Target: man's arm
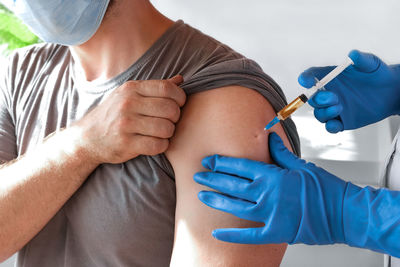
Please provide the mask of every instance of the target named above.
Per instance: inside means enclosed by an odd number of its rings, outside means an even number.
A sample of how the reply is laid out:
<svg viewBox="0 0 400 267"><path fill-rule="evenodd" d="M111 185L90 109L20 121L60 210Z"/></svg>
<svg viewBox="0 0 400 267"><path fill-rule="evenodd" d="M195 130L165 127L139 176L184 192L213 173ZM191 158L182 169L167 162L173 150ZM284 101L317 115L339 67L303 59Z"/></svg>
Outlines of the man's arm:
<svg viewBox="0 0 400 267"><path fill-rule="evenodd" d="M0 167L0 261L5 260L29 242L48 222L80 186L98 165L104 163L121 163L140 155L154 155L164 152L169 144L168 138L172 136L175 127L174 123L180 118L180 107L184 104L186 97L184 91L176 85L183 81L180 75L165 81L142 81L128 82L113 91L104 102L95 108L72 126L49 137L46 141L19 158ZM7 120L6 116L0 117L0 128ZM2 149L1 144L7 141L4 135L0 140L0 150Z"/></svg>
<svg viewBox="0 0 400 267"><path fill-rule="evenodd" d="M87 152L78 145L80 132L76 127L63 131L51 137L35 150L16 160L1 166L0 173L0 263L20 249L36 235L80 186L89 174L99 165L93 162Z"/></svg>
<svg viewBox="0 0 400 267"><path fill-rule="evenodd" d="M268 101L258 93L252 90L237 86L232 86L199 93L191 96L188 100L169 148L166 154L174 169L176 177L177 198L175 240L171 266L279 266L287 245L246 245L226 243L214 239L211 234L212 230L219 228L242 227L258 226L254 223L239 219L231 215L209 208L199 201L197 196L198 192L206 188L194 183L193 176L197 171L206 171L201 165L202 158L208 155L219 154L228 156L243 157L266 162L271 162L268 150L268 133L263 130L265 124L274 117L275 113ZM282 136L288 147L289 143L281 126L277 125L276 132Z"/></svg>

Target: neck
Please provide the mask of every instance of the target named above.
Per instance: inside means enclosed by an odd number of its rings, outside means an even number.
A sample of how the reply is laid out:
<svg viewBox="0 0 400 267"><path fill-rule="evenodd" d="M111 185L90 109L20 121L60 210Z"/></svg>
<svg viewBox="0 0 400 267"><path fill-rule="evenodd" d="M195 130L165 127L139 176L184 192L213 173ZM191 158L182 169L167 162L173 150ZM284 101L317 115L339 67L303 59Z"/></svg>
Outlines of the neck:
<svg viewBox="0 0 400 267"><path fill-rule="evenodd" d="M99 29L91 39L82 45L69 47L80 73L84 74L87 81L100 80L107 80L123 72L146 52L150 47L173 23L172 21L162 15L152 6L148 0L118 0L115 4L107 13Z"/></svg>

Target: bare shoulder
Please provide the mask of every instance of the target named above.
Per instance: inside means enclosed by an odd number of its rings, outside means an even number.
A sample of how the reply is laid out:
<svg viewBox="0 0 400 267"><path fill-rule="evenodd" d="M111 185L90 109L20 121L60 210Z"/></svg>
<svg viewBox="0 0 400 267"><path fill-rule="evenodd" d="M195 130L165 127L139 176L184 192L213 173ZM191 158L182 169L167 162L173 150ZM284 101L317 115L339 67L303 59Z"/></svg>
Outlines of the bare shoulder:
<svg viewBox="0 0 400 267"><path fill-rule="evenodd" d="M261 161L270 162L268 147L268 132L263 131L264 126L276 115L270 103L260 94L253 90L238 86L229 86L199 93L190 96L184 108L174 136L166 154L175 171L177 192L176 223L174 249L171 265L202 266L279 266L285 250L286 245L248 245L230 244L215 240L211 235L212 229L230 227L256 227L255 223L246 221L207 207L198 200L197 195L199 191L206 189L193 181L194 173L205 170L201 165L201 159L206 156L216 154L238 157L244 157ZM277 125L274 130L282 137L287 146L289 143L281 126Z"/></svg>
<svg viewBox="0 0 400 267"><path fill-rule="evenodd" d="M216 153L222 153L228 156L247 156L253 159L265 161L269 160L269 154L267 149L268 141L268 132L264 132L265 125L276 116L271 104L260 94L254 90L238 86L230 86L202 92L193 95L189 97L183 110L181 119L178 124L174 137L171 141L171 145L167 154L173 156L178 156L180 150L185 148L190 149L194 147L187 147L186 141L196 140L197 154L207 153L211 154ZM277 125L273 130L285 138L287 146L289 144L281 126ZM254 147L261 147L255 151ZM261 154L256 153L258 150Z"/></svg>

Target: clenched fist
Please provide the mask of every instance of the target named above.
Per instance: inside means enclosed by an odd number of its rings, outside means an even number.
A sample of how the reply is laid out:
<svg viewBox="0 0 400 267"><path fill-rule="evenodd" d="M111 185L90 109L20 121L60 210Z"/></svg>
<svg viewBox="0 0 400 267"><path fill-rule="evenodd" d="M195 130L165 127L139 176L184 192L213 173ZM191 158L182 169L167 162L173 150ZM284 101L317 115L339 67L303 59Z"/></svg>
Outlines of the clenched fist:
<svg viewBox="0 0 400 267"><path fill-rule="evenodd" d="M183 77L179 75L167 80L129 81L118 88L109 95L106 100L96 107L75 124L83 131L83 137L81 141L81 145L88 153L93 161L99 164L104 163L121 163L141 155L155 155L164 152L168 148L169 142L169 138L173 136L175 128L175 123L180 119L180 109L184 104L186 100L186 96L183 90L179 86L183 81Z"/></svg>

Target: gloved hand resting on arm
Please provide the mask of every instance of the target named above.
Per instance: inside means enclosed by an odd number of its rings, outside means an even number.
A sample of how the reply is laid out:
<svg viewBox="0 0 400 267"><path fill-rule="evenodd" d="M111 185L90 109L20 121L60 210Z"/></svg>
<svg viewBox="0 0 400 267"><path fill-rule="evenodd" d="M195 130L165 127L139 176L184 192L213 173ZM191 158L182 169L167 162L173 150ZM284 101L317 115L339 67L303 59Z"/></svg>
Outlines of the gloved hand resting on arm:
<svg viewBox="0 0 400 267"><path fill-rule="evenodd" d="M354 64L350 66L333 80L325 86L326 91L320 91L312 98L308 102L311 106L315 108L314 113L315 117L321 122L326 124L326 128L328 132L335 133L345 130L356 129L379 121L395 114L400 114L400 65L387 65L380 59L374 55L353 50L349 53L349 57L353 60ZM306 88L312 87L315 83L315 78L320 80L335 67L312 67L301 74L298 79L299 83Z"/></svg>
<svg viewBox="0 0 400 267"><path fill-rule="evenodd" d="M213 236L221 241L254 244L283 243L295 244L299 243L324 245L322 244L345 243L351 246L365 248L380 252L384 252L400 258L400 192L395 192L384 189L376 190L370 187L361 188L353 184L342 180L315 165L298 158L287 149L277 134L271 133L269 139L269 145L271 156L277 165L237 158L224 157L216 155L203 159L203 165L212 171L199 173L194 176L194 180L199 183L221 192L201 191L198 198L207 205L218 210L231 213L241 218L264 223L265 227L246 229L218 229L213 232Z"/></svg>

